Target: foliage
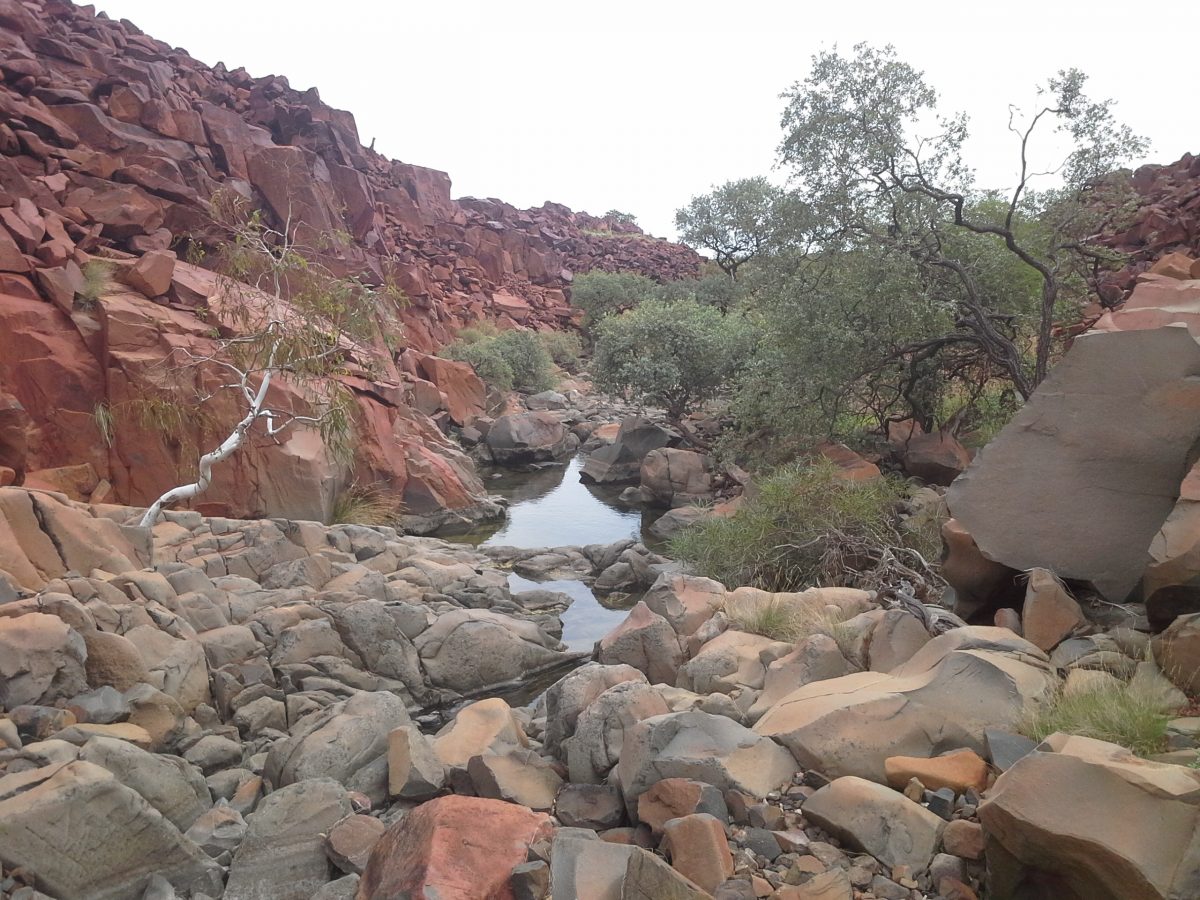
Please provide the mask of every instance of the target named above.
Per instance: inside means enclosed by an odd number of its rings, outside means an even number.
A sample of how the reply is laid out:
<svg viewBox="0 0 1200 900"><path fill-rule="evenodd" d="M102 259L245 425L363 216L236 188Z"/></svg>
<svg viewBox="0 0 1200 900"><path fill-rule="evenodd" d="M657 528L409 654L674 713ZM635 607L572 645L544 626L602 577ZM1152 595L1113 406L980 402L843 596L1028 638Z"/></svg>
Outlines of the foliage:
<svg viewBox="0 0 1200 900"><path fill-rule="evenodd" d="M732 517L708 519L673 536L670 555L686 562L700 575L718 580L728 587L751 586L774 592L800 590L817 585L867 584L882 567L906 555L905 539L895 527L904 494L903 484L887 477L868 481L844 481L831 463L788 465L762 481L757 492Z"/></svg>
<svg viewBox="0 0 1200 900"><path fill-rule="evenodd" d="M354 482L339 493L335 500L329 525L354 524L370 526L379 526L391 524L402 512L402 500L385 485L379 483L364 485Z"/></svg>
<svg viewBox="0 0 1200 900"><path fill-rule="evenodd" d="M578 370L583 350L582 342L577 334L573 332L555 331L540 332L540 338L544 347L556 365L569 372L574 372Z"/></svg>
<svg viewBox="0 0 1200 900"><path fill-rule="evenodd" d="M633 214L628 213L615 209L610 209L604 214L603 218L622 225L637 226L637 220Z"/></svg>
<svg viewBox="0 0 1200 900"><path fill-rule="evenodd" d="M717 310L686 299L672 303L652 299L623 314L605 319L599 326L593 368L597 383L605 391L630 394L643 404L664 408L671 419L678 422L687 412L718 395L752 352L753 334L745 319L737 315L724 316Z"/></svg>
<svg viewBox="0 0 1200 900"><path fill-rule="evenodd" d="M115 279L115 265L109 261L97 258L93 258L84 263L80 268L82 275L82 285L76 293L75 304L78 308L85 310L93 309L100 298L114 290L116 284Z"/></svg>
<svg viewBox="0 0 1200 900"><path fill-rule="evenodd" d="M463 329L455 342L442 351L442 356L472 364L480 378L493 387L500 391L517 390L534 393L549 389L554 385L552 357L541 337L537 333L529 331L499 331L489 325Z"/></svg>
<svg viewBox="0 0 1200 900"><path fill-rule="evenodd" d="M1018 727L1021 732L1038 741L1057 731L1119 744L1142 757L1161 751L1165 745L1166 727L1173 711L1163 710L1135 687L1114 679L1071 692L1059 691L1049 703L1028 712Z"/></svg>
<svg viewBox="0 0 1200 900"><path fill-rule="evenodd" d="M1062 70L1039 89L1037 104L1026 112L1011 107L1009 127L1014 134L1018 166L1015 188L1003 197L978 190L962 153L968 125L965 115L946 115L937 108L937 95L917 70L900 60L891 46L878 49L860 43L848 58L833 50L816 54L808 77L787 91L780 159L802 187L797 196L817 221L827 222L816 241L824 247L885 245L910 257L928 291L951 305L953 328L913 346L908 352L932 354L969 347L1003 372L1023 398L1045 377L1053 349L1054 325L1065 309L1079 307L1084 273L1106 255L1087 241L1097 227L1096 192L1120 186L1102 177L1145 148L1145 141L1114 120L1111 101L1093 101L1083 93L1087 77L1077 70ZM987 288L990 262L996 262L995 247L1025 268L1037 287L1035 298L1014 318ZM1047 127L1053 127L1069 147L1064 155L1053 159L1038 144ZM1037 191L1034 182L1051 173L1061 177L1061 185ZM983 265L973 257L976 251L986 254Z"/></svg>
<svg viewBox="0 0 1200 900"><path fill-rule="evenodd" d="M706 306L710 306L725 312L730 311L737 303L742 294L740 287L741 282L735 282L725 275L718 273L705 275L697 279L679 279L655 286L652 292L652 297L670 302L683 299L689 299Z"/></svg>
<svg viewBox="0 0 1200 900"><path fill-rule="evenodd" d="M646 276L629 272L609 272L595 270L575 276L571 289L571 304L585 313L582 325L586 332L592 333L600 321L609 316L630 309L655 293L658 287L655 282Z"/></svg>
<svg viewBox="0 0 1200 900"><path fill-rule="evenodd" d="M728 182L715 188L711 193L694 197L688 205L676 211L675 222L681 243L712 252L716 263L730 279L735 279L740 266L769 249L773 242L774 206L784 196L782 191L762 176Z"/></svg>

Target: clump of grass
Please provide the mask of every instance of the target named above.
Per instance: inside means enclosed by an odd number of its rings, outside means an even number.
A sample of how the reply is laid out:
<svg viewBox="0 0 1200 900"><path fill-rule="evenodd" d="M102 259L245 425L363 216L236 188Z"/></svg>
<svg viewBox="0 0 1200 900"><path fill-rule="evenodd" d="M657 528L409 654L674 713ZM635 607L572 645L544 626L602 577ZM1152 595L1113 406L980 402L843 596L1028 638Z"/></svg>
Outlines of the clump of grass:
<svg viewBox="0 0 1200 900"><path fill-rule="evenodd" d="M382 484L361 485L355 482L342 491L335 500L329 525L354 524L370 526L386 525L392 523L401 513L402 503L399 497L392 491Z"/></svg>
<svg viewBox="0 0 1200 900"><path fill-rule="evenodd" d="M853 631L845 625L847 614L835 607L819 604L795 595L774 595L766 596L735 593L728 598L724 610L734 629L789 643L796 643L815 634L823 634L832 638L843 648L853 640Z"/></svg>
<svg viewBox="0 0 1200 900"><path fill-rule="evenodd" d="M896 528L905 491L903 483L886 477L862 482L841 479L834 464L823 462L785 467L760 483L758 493L732 516L700 522L671 538L669 554L688 563L697 573L724 583L727 587L750 586L773 592L797 590L817 585L841 584L874 587L885 581L885 572L895 572L919 583L927 579L923 560L909 550L908 540Z"/></svg>
<svg viewBox="0 0 1200 900"><path fill-rule="evenodd" d="M80 268L83 278L82 287L76 292L75 305L79 308L85 310L92 310L100 298L114 290L116 286L114 274L116 269L111 262L100 259L91 259Z"/></svg>
<svg viewBox="0 0 1200 900"><path fill-rule="evenodd" d="M1038 742L1056 731L1101 740L1123 746L1140 756L1147 756L1162 751L1166 741L1166 728L1171 715L1152 702L1140 691L1126 683L1107 680L1069 693L1060 690L1047 704L1027 712L1018 726L1019 731Z"/></svg>
<svg viewBox="0 0 1200 900"><path fill-rule="evenodd" d="M93 408L93 417L96 425L106 446L110 448L114 445L115 435L115 420L111 409L106 402L100 402Z"/></svg>

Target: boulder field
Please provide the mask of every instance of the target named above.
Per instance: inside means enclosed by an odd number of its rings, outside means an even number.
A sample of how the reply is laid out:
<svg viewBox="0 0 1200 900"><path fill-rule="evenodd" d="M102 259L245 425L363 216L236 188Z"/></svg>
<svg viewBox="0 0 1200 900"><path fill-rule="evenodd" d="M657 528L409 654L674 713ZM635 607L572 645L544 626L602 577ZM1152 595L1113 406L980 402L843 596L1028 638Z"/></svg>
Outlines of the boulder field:
<svg viewBox="0 0 1200 900"><path fill-rule="evenodd" d="M0 895L7 900L99 898L548 898L846 898L1184 898L1197 895L1200 770L1174 764L1200 736L1191 718L1172 721L1170 753L1154 762L1103 742L1056 733L1038 745L1020 734L1024 716L1076 682L1124 672L1151 703L1170 711L1188 702L1133 640L1055 615L1057 582L1030 578L1027 638L999 626L960 626L933 635L919 611L863 590L830 587L775 595L692 576L633 541L607 547L476 550L385 528L169 513L152 531L134 526L138 510L8 486L0 489ZM561 622L542 592L510 593L508 566L534 577L577 577L597 583L624 575L643 598L586 660L562 649ZM756 603L843 624L784 641L740 629ZM511 686L540 679L549 686L527 706L507 702Z"/></svg>
<svg viewBox="0 0 1200 900"><path fill-rule="evenodd" d="M214 330L230 337L213 273L183 263L188 246L210 248L221 236L213 221L213 196L221 192L246 199L336 274L400 290L406 300L381 305L377 338L361 348L342 382L357 404L355 459L336 461L315 433L291 432L281 443L257 437L218 473L200 508L209 515L328 519L337 490L385 482L406 506L409 529L433 529L448 519L486 515L483 487L443 432L466 425L484 412L484 388L466 366L430 357L463 326L489 320L504 328L563 328L575 321L568 297L574 273L595 269L638 272L660 280L695 276L701 259L684 246L650 238L628 222L576 213L556 203L523 211L497 200L453 199L447 174L385 158L361 143L352 114L324 105L316 89L294 90L283 76L252 77L243 69L207 65L119 20L64 0L6 0L0 7L0 482L56 490L77 499L145 505L182 480L198 453L239 419L228 402L209 403L166 438L137 412L137 402L154 397L188 398L217 382L216 375L190 373L167 354L210 351ZM96 295L84 273L95 258L111 268L115 284ZM271 401L294 411L300 399L280 385Z"/></svg>

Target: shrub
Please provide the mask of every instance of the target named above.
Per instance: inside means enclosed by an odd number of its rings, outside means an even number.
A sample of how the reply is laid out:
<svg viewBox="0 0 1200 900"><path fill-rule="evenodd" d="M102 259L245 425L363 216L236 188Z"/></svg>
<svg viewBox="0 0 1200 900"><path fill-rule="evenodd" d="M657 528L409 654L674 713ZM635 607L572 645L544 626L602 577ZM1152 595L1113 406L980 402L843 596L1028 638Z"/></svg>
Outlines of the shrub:
<svg viewBox="0 0 1200 900"><path fill-rule="evenodd" d="M533 393L550 389L554 386L553 363L550 355L537 333L529 331L505 331L496 337L493 343L500 356L512 369L514 387L518 390Z"/></svg>
<svg viewBox="0 0 1200 900"><path fill-rule="evenodd" d="M505 391L514 389L534 393L551 388L554 383L552 358L537 333L526 331L497 332L494 328L484 326L465 329L459 334L459 339L442 351L442 356L471 364L481 379L498 390Z"/></svg>
<svg viewBox="0 0 1200 900"><path fill-rule="evenodd" d="M744 364L753 344L753 333L742 316L723 316L719 311L687 299L672 303L653 299L624 314L607 318L599 327L592 370L601 389L616 393L627 393L642 403L663 408L671 419L678 421L686 413L716 396Z"/></svg>
<svg viewBox="0 0 1200 900"><path fill-rule="evenodd" d="M585 312L583 327L590 332L605 318L632 308L656 293L658 286L653 280L638 274L627 272L612 273L596 270L576 276L571 289L571 304Z"/></svg>
<svg viewBox="0 0 1200 900"><path fill-rule="evenodd" d="M572 373L577 371L583 350L582 343L578 335L572 332L564 332L553 331L541 333L540 337L543 345L555 363L565 370Z"/></svg>
<svg viewBox="0 0 1200 900"><path fill-rule="evenodd" d="M770 591L793 591L816 585L841 584L875 585L888 563L906 552L905 540L895 527L904 492L903 483L887 478L862 481L844 481L831 463L787 466L761 482L758 493L731 517L702 521L671 538L671 555L687 562L699 574L719 581L731 588L746 585Z"/></svg>
<svg viewBox="0 0 1200 900"><path fill-rule="evenodd" d="M1070 693L1060 691L1049 703L1026 714L1019 726L1019 731L1038 742L1057 731L1118 744L1143 757L1161 751L1165 744L1167 724L1173 711L1165 711L1138 689L1114 678Z"/></svg>
<svg viewBox="0 0 1200 900"><path fill-rule="evenodd" d="M98 299L115 289L115 267L111 262L100 259L90 259L81 268L83 283L75 298L76 305L81 309L88 310L94 308Z"/></svg>
<svg viewBox="0 0 1200 900"><path fill-rule="evenodd" d="M732 280L724 273L708 274L698 279L683 279L667 282L657 287L656 294L659 299L670 301L685 299L691 299L703 305L715 307L726 313L733 307L739 296L739 283Z"/></svg>
<svg viewBox="0 0 1200 900"><path fill-rule="evenodd" d="M384 485L380 484L361 485L356 481L340 493L335 500L330 521L330 525L353 524L372 526L387 525L394 521L402 509L402 503L399 497Z"/></svg>
<svg viewBox="0 0 1200 900"><path fill-rule="evenodd" d="M470 364L481 379L489 385L500 391L512 390L514 377L512 369L500 354L492 341L475 343L457 342L443 349L441 353L445 357Z"/></svg>

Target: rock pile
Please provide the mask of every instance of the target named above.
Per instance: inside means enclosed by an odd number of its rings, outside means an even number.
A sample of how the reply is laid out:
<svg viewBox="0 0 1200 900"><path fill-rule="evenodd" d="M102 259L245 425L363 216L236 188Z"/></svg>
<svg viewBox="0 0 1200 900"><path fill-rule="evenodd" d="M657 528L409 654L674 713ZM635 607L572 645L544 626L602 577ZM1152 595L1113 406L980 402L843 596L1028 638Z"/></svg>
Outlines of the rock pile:
<svg viewBox="0 0 1200 900"><path fill-rule="evenodd" d="M411 302L384 312L404 329L365 348L383 372L373 379L358 371L343 380L359 404L359 452L351 471L338 468L313 435L259 444L221 474L206 498L209 514L326 519L338 484L389 484L424 529L447 508L469 516L483 492L463 460L440 438L439 425L465 425L482 411L482 386L471 376L427 357L464 325L489 318L506 327L565 327L573 320L567 299L572 273L594 267L637 270L661 279L695 275L700 259L688 249L648 238L635 228L550 205L522 212L497 201L453 201L446 173L389 160L361 145L352 115L323 104L316 90L295 91L283 77L252 78L242 69L209 66L89 7L58 0L10 0L0 18L0 484L26 482L84 498L143 505L180 480L179 467L193 464L127 414L131 399L182 393L187 378L163 362L169 348L203 349L214 328L214 279L173 256L188 239L210 240L212 196L221 191L248 198L303 245L321 245L325 262L338 273L401 288ZM85 296L84 267L97 255L116 267L117 289L101 297ZM237 419L220 407L208 410L213 431ZM343 231L349 241L335 250L324 238ZM386 344L408 346L403 360L395 360ZM186 432L179 440L190 447L197 435Z"/></svg>
<svg viewBox="0 0 1200 900"><path fill-rule="evenodd" d="M0 495L0 897L380 898L435 893L445 897L812 898L972 898L986 880L994 897L1020 897L1033 884L1083 896L1186 897L1197 871L1189 836L1200 804L1200 772L1133 759L1110 745L1057 735L1038 747L1014 732L1025 711L1102 667L1155 685L1159 705L1183 705L1133 640L1071 638L1048 653L1005 628L961 627L935 637L915 612L858 590L835 587L772 595L688 575L631 541L606 547L478 551L380 528L283 520L239 521L174 511L149 534L128 507L73 504L61 496L9 487ZM477 695L579 662L560 645L561 623L537 592L513 595L496 560L534 579L563 575L647 590L627 619L596 645L595 660L561 677L528 708ZM1064 823L1060 812L1082 797L1108 798L1172 829L1151 851L1110 823L1114 809ZM831 624L783 640L742 630L768 605ZM1176 721L1174 747L1195 746L1197 731ZM1030 591L1052 595L1054 584L1038 581Z"/></svg>

